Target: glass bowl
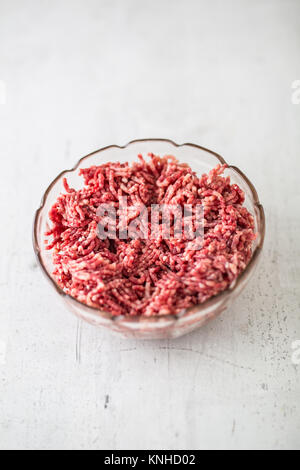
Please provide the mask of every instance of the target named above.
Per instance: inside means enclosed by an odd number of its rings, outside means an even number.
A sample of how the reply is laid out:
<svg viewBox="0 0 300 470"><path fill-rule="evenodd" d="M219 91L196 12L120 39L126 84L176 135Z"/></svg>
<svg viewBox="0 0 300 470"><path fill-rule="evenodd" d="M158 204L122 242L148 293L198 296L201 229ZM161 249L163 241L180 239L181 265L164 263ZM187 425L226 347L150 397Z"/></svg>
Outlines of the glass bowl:
<svg viewBox="0 0 300 470"><path fill-rule="evenodd" d="M45 233L49 227L48 215L50 210L60 193L64 191L63 184L63 178L67 176L70 186L79 189L82 185L82 178L78 176L79 169L108 162L123 162L136 160L138 153L146 155L150 152L162 156L168 154L174 155L182 162L186 162L200 175L209 171L217 165L226 163L224 159L216 153L194 144L187 144L179 145L169 140L163 139L144 139L133 141L124 146L113 145L101 149L82 158L73 169L62 172L50 185L44 194L40 208L36 211L33 233L33 244L39 265L52 286L73 313L84 320L96 326L103 326L125 337L148 339L175 338L190 332L203 325L209 320L216 317L230 307L232 302L247 284L258 262L263 247L265 232L265 220L264 211L254 187L247 177L236 166L229 166L225 173L231 177L232 182L237 183L245 193L245 205L254 217L256 230L258 235L254 245L252 259L246 268L229 288L204 303L185 310L175 315L161 315L153 317L114 316L109 313L86 305L65 293L57 284L52 274L53 270L52 253L46 250L44 245Z"/></svg>

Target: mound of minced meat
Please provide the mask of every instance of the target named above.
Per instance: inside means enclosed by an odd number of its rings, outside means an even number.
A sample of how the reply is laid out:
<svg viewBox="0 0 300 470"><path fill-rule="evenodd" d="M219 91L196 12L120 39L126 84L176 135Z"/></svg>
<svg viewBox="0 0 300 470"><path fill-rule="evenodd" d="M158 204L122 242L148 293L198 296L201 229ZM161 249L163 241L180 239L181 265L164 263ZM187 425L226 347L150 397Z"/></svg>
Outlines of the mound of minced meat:
<svg viewBox="0 0 300 470"><path fill-rule="evenodd" d="M80 170L84 183L82 189L76 190L69 187L64 179L65 193L60 195L49 213L51 228L47 234L47 248L53 252L54 274L55 280L65 293L90 306L119 315L137 315L152 316L178 313L184 309L203 302L227 288L245 268L252 255L252 247L255 237L253 217L243 205L245 196L239 186L230 182L230 178L224 176L225 166L219 165L208 174L198 177L188 165L179 163L173 156L160 157L150 153L146 160L140 155L134 164L109 163ZM150 211L152 205L196 206L202 204L204 232L201 248L194 249L189 240L184 237L179 238L171 227L171 236L166 240L163 236L122 238L116 237L100 239L98 228L99 221L98 208L103 204L110 204L116 211L118 224L121 198L127 196L127 219L130 223L139 215L141 206ZM151 219L146 229L151 233Z"/></svg>

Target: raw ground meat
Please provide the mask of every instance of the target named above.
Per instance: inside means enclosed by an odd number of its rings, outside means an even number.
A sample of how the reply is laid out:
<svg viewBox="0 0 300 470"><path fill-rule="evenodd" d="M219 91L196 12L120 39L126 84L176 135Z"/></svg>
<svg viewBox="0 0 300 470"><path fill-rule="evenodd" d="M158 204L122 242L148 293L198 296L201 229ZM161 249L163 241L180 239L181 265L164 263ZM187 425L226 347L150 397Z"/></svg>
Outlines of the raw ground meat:
<svg viewBox="0 0 300 470"><path fill-rule="evenodd" d="M110 312L114 315L143 315L148 316L178 313L183 309L202 303L227 288L245 268L251 258L253 242L255 238L253 217L243 205L245 196L239 186L230 183L230 178L222 175L226 167L219 165L208 174L198 178L188 165L179 163L174 157L168 156L161 158L150 153L146 162L140 154L138 161L132 164L110 163L81 170L85 186L79 190L69 188L68 183L64 180L66 194L61 194L50 211L51 229L47 234L47 249L53 250L54 276L59 286L68 294L87 305ZM127 196L129 209L133 209L127 218L132 219L137 214L136 207L143 205L150 209L151 204L204 205L204 239L201 250L191 250L188 240L172 238L168 240L158 237L154 239L111 239L101 240L98 236L98 223L97 208L104 203L112 203L118 211L120 196Z"/></svg>

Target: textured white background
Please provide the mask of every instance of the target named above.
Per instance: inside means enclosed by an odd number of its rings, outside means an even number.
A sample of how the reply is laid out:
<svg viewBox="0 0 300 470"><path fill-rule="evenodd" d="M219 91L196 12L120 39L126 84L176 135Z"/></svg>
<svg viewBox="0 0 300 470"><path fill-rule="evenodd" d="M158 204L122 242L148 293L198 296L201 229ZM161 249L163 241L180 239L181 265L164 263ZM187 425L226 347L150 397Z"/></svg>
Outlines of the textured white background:
<svg viewBox="0 0 300 470"><path fill-rule="evenodd" d="M0 99L0 152L1 164L0 199L0 448L55 449L252 448L300 448L300 366L291 364L292 342L300 339L300 106L291 104L292 82L300 77L300 0L152 0L0 0L0 70L1 90L6 89L6 99ZM190 335L174 341L141 342L124 340L80 322L66 311L37 268L31 245L31 227L33 214L47 185L61 170L71 166L84 154L111 143L124 144L132 138L167 137L179 142L190 141L218 151L231 163L240 166L255 184L266 210L268 230L263 260L256 276L232 309L222 317Z"/></svg>

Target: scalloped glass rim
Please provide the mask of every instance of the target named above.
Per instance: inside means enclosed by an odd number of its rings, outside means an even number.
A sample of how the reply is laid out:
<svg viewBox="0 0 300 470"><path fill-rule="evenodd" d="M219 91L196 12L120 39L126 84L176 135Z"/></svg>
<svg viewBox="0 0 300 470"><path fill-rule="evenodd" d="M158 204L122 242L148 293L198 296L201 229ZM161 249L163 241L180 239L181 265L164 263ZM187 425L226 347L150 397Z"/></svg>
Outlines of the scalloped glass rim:
<svg viewBox="0 0 300 470"><path fill-rule="evenodd" d="M33 229L33 247L40 267L47 278L60 296L67 298L85 310L85 317L89 317L91 321L95 317L101 316L105 322L109 321L114 323L122 321L130 329L140 329L143 323L149 325L154 322L158 327L158 321L161 328L166 328L168 323L173 324L175 320L181 320L187 317L189 318L189 323L193 323L194 316L198 316L202 311L204 316L212 316L206 312L213 306L218 306L221 313L225 300L236 292L239 293L239 287L243 287L243 281L255 266L263 247L265 235L265 216L263 207L260 202L255 187L242 171L237 167L228 164L222 156L204 147L190 143L178 144L171 140L160 138L150 138L148 139L136 139L123 146L115 145L110 145L95 151L81 158L78 162L72 169L63 171L54 179L47 189L42 199L41 204L35 214ZM228 168L236 172L246 184L251 192L254 204L258 211L260 219L259 235L260 239L258 245L255 249L251 259L245 270L241 273L235 282L227 289L203 303L184 310L176 315L158 315L154 317L132 316L114 316L109 313L87 305L72 297L65 293L56 283L44 264L41 255L41 249L38 239L38 224L40 215L45 205L52 188L59 180L69 173L75 172L82 163L90 157L110 149L117 149L124 150L132 144L154 142L168 143L176 148L191 147L201 150L210 154L217 158L221 164L227 164Z"/></svg>

